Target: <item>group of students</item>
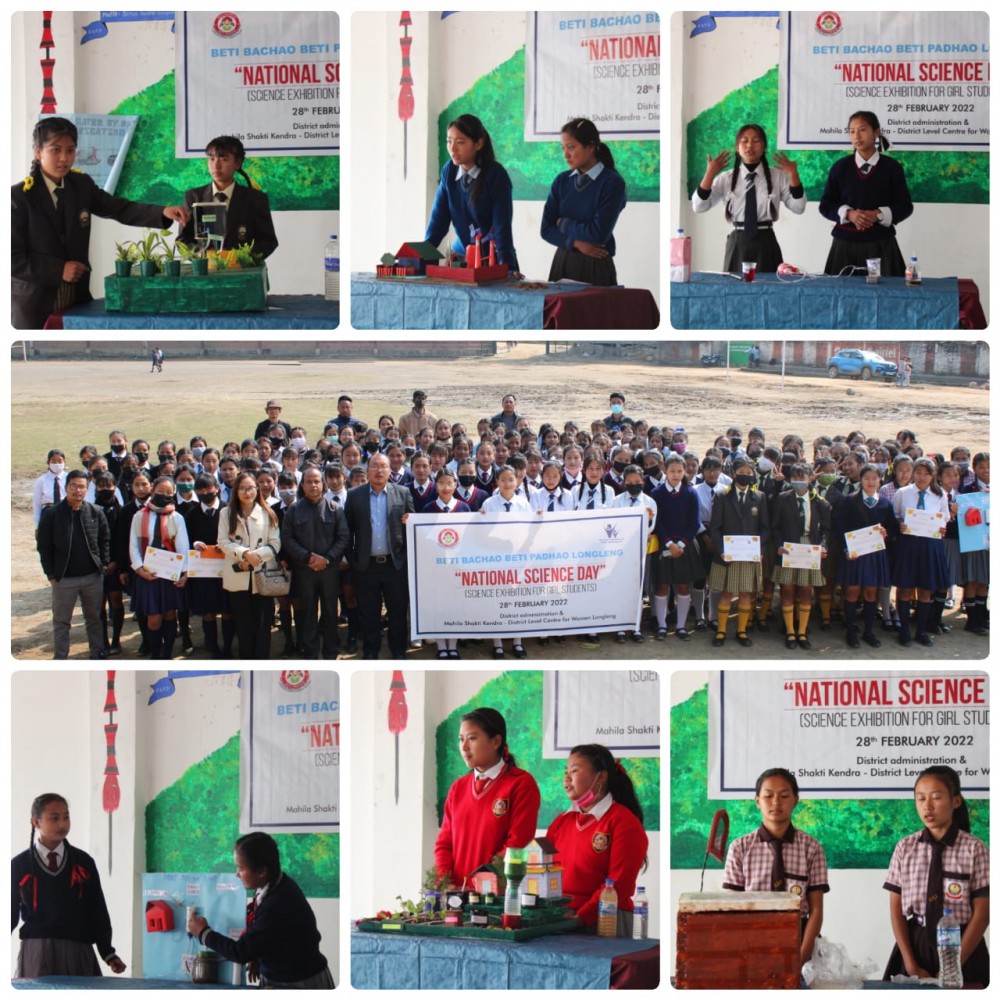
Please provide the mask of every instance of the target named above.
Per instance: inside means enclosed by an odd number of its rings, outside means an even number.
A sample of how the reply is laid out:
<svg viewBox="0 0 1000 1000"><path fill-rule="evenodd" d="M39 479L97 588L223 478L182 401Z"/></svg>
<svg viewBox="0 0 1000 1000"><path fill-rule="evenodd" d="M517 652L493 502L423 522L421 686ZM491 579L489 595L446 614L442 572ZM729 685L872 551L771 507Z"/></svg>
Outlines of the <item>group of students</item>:
<svg viewBox="0 0 1000 1000"><path fill-rule="evenodd" d="M897 243L895 227L914 212L904 172L898 161L885 155L891 143L873 111L859 111L850 116L847 128L854 153L838 160L831 166L819 206L820 214L832 222L832 244L823 270L830 275L853 274L856 269L866 273L868 259L880 258L881 276L904 277L905 264ZM723 269L739 273L744 262L755 262L757 271L773 274L784 259L774 231L782 204L793 214L804 214L807 200L795 163L779 152L775 157L773 174L767 158L767 135L761 125L752 123L741 126L736 133L734 158L727 149L714 157L707 155L706 172L692 195L693 212L704 213L720 202L725 204L726 219L733 227L727 239ZM733 170L727 170L732 158Z"/></svg>
<svg viewBox="0 0 1000 1000"><path fill-rule="evenodd" d="M970 833L970 815L962 794L960 775L948 765L932 765L921 772L914 785L914 804L923 828L899 841L893 851L883 888L889 892L889 915L895 943L883 976L886 981L897 974L927 979L939 975L936 929L946 905L961 927L961 964L964 981L985 988L989 983L989 953L983 936L989 924L989 855L987 845ZM796 776L784 767L765 770L756 780L755 801L763 819L758 829L737 838L729 847L722 888L734 891L791 892L799 897L801 921L800 958L803 965L810 960L823 924L823 896L830 891L825 853L819 840L793 825L792 815L800 799Z"/></svg>
<svg viewBox="0 0 1000 1000"><path fill-rule="evenodd" d="M20 926L16 977L31 979L58 976L101 977L100 958L116 975L126 972L126 966L113 947L112 924L94 858L67 841L71 826L69 804L61 794L47 793L34 799L30 812L31 831L29 848L12 859L12 932ZM248 967L248 981L270 989L334 989L334 982L326 960L319 948L320 937L314 913L300 887L282 870L278 843L267 834L255 832L237 838L233 854L236 873L245 889L254 893L247 906L247 924L235 939L229 927L214 931L203 916L191 914L186 929L202 945L229 961Z"/></svg>
<svg viewBox="0 0 1000 1000"><path fill-rule="evenodd" d="M92 216L111 218L127 225L164 229L176 222L181 226L178 239L192 247L204 234L194 232L193 205L212 201L226 208L225 240L214 249L233 249L243 244L252 244L254 253L267 258L278 246L267 196L255 186L243 168L246 153L240 138L220 135L207 144L206 153L210 184L185 191L183 205L162 207L133 202L104 192L88 175L74 169L79 135L75 123L63 117L46 117L35 125L32 136L33 158L27 178L12 187L12 269L11 306L12 326L17 329L42 329L51 315L91 301L89 248ZM237 172L246 184L236 184Z"/></svg>

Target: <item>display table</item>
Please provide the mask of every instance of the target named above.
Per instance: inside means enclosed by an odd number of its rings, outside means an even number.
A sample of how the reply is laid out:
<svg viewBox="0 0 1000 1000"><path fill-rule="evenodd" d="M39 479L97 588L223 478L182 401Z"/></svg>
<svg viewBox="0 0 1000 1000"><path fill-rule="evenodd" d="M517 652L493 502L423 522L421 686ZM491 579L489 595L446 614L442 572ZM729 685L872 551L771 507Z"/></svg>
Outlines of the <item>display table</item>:
<svg viewBox="0 0 1000 1000"><path fill-rule="evenodd" d="M351 280L351 323L355 329L485 329L496 330L589 329L655 329L659 322L659 311L649 290L616 287L600 288L592 286L529 282L533 287L513 281L479 285L463 285L436 279L380 279L369 273L353 273Z"/></svg>
<svg viewBox="0 0 1000 1000"><path fill-rule="evenodd" d="M36 978L15 978L10 981L14 988L39 990L46 989L115 990L138 990L239 989L246 988L218 983L208 984L198 984L188 981L156 979L136 979L123 976L106 975L93 977L79 976L51 976Z"/></svg>
<svg viewBox="0 0 1000 1000"><path fill-rule="evenodd" d="M194 329L198 330L325 329L336 329L339 325L340 314L339 303L329 302L321 295L268 295L266 312L188 313L159 314L106 312L103 299L97 299L50 318L45 329L84 330L173 330Z"/></svg>
<svg viewBox="0 0 1000 1000"><path fill-rule="evenodd" d="M789 281L772 274L758 274L755 282L747 283L726 275L694 273L690 283L670 283L670 322L675 329L831 329L835 330L878 329L938 330L960 328L959 280L955 278L925 278L920 286L905 286L905 278L883 278L878 285L868 285L864 277L844 277L822 276L811 279ZM964 289L975 284L963 280Z"/></svg>

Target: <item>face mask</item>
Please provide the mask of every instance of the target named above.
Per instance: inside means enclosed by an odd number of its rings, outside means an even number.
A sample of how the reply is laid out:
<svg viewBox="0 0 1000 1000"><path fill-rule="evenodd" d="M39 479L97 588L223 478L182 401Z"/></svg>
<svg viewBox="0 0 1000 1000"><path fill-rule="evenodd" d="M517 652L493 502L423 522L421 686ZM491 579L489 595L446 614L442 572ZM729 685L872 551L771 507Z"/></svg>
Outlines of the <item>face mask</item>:
<svg viewBox="0 0 1000 1000"><path fill-rule="evenodd" d="M365 442L365 451L370 454L378 451L379 446L377 442Z"/></svg>
<svg viewBox="0 0 1000 1000"><path fill-rule="evenodd" d="M198 500L207 507L213 505L218 495L216 492L205 492L207 493L198 494Z"/></svg>
<svg viewBox="0 0 1000 1000"><path fill-rule="evenodd" d="M754 448L748 450L748 456L751 460L758 461L760 458L762 453L760 449Z"/></svg>
<svg viewBox="0 0 1000 1000"><path fill-rule="evenodd" d="M404 446L404 453L407 458L411 458L416 453L416 449L411 446Z"/></svg>
<svg viewBox="0 0 1000 1000"><path fill-rule="evenodd" d="M674 442L672 447L675 452L679 454L683 454L686 449L686 442Z"/></svg>
<svg viewBox="0 0 1000 1000"><path fill-rule="evenodd" d="M133 452L136 458L140 465L146 462L148 458L148 452Z"/></svg>
<svg viewBox="0 0 1000 1000"><path fill-rule="evenodd" d="M763 473L771 471L774 467L773 462L765 457L761 457L757 463L759 471Z"/></svg>
<svg viewBox="0 0 1000 1000"><path fill-rule="evenodd" d="M159 464L163 464L167 462L171 462L174 460L172 455L166 454L158 454L157 457Z"/></svg>
<svg viewBox="0 0 1000 1000"><path fill-rule="evenodd" d="M880 475L884 475L888 468L887 463L874 463L880 474Z"/></svg>
<svg viewBox="0 0 1000 1000"><path fill-rule="evenodd" d="M581 809L585 810L590 808L597 800L597 796L592 785L590 789L576 800L576 805Z"/></svg>
<svg viewBox="0 0 1000 1000"><path fill-rule="evenodd" d="M115 496L115 490L97 490L95 493L96 502L100 505L107 505L111 504Z"/></svg>
<svg viewBox="0 0 1000 1000"><path fill-rule="evenodd" d="M194 484L189 482L182 482L177 484L177 488L178 492L189 496L194 490Z"/></svg>
<svg viewBox="0 0 1000 1000"><path fill-rule="evenodd" d="M613 465L614 470L620 474L628 467L628 463L624 462L619 462L615 461Z"/></svg>
<svg viewBox="0 0 1000 1000"><path fill-rule="evenodd" d="M645 471L648 476L652 479L657 480L662 477L662 471L659 466L655 466L646 469Z"/></svg>
<svg viewBox="0 0 1000 1000"><path fill-rule="evenodd" d="M639 496L643 492L642 484L633 484L626 484L626 491L630 496L635 497Z"/></svg>
<svg viewBox="0 0 1000 1000"><path fill-rule="evenodd" d="M823 473L817 477L820 484L825 487L831 485L837 478L835 473Z"/></svg>
<svg viewBox="0 0 1000 1000"><path fill-rule="evenodd" d="M722 455L724 459L730 457L731 453L730 449L726 447L722 447L718 449Z"/></svg>
<svg viewBox="0 0 1000 1000"><path fill-rule="evenodd" d="M152 499L153 506L160 508L164 508L173 504L175 498L171 495L166 495L160 494L154 496Z"/></svg>
<svg viewBox="0 0 1000 1000"><path fill-rule="evenodd" d="M206 448L202 447L195 447L191 449L194 457L197 461L200 461L205 452Z"/></svg>
<svg viewBox="0 0 1000 1000"><path fill-rule="evenodd" d="M963 474L969 470L970 466L970 462L966 461L956 463L958 468Z"/></svg>
<svg viewBox="0 0 1000 1000"><path fill-rule="evenodd" d="M794 491L799 495L803 495L809 491L809 481L799 481L791 481L791 485Z"/></svg>
<svg viewBox="0 0 1000 1000"><path fill-rule="evenodd" d="M127 450L127 446L123 444L121 445L117 445L112 447L112 452L117 455L124 454Z"/></svg>
<svg viewBox="0 0 1000 1000"><path fill-rule="evenodd" d="M615 403L611 405L611 412L616 415L622 414L623 409L623 405Z"/></svg>
<svg viewBox="0 0 1000 1000"><path fill-rule="evenodd" d="M297 491L294 489L286 489L282 490L279 490L279 495L285 504L288 505L296 501Z"/></svg>
<svg viewBox="0 0 1000 1000"><path fill-rule="evenodd" d="M750 486L754 481L754 476L747 474L740 474L733 477L738 486L745 488Z"/></svg>
<svg viewBox="0 0 1000 1000"><path fill-rule="evenodd" d="M65 464L63 463L51 462L48 467L51 472L55 475L61 475L65 470Z"/></svg>
<svg viewBox="0 0 1000 1000"><path fill-rule="evenodd" d="M732 448L735 450L738 449L742 442L742 437L732 437L730 440Z"/></svg>
<svg viewBox="0 0 1000 1000"><path fill-rule="evenodd" d="M458 477L458 481L462 487L467 488L474 485L477 476L465 474Z"/></svg>
<svg viewBox="0 0 1000 1000"><path fill-rule="evenodd" d="M878 495L869 496L865 495L863 499L866 506L872 508L876 505L878 501Z"/></svg>
<svg viewBox="0 0 1000 1000"><path fill-rule="evenodd" d="M304 449L306 445L305 439L301 438L295 438L290 440L290 446L300 451Z"/></svg>

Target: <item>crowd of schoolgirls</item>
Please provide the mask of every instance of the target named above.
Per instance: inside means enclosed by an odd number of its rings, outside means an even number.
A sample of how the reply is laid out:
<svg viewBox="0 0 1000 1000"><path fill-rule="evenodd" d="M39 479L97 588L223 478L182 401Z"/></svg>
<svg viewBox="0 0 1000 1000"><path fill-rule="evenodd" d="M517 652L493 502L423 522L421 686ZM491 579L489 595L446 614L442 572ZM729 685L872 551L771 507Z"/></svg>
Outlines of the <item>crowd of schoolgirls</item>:
<svg viewBox="0 0 1000 1000"><path fill-rule="evenodd" d="M79 453L88 481L87 499L104 512L110 526L110 557L105 582L105 650L119 654L126 613L123 594L129 594L144 639L141 654L170 657L177 634L187 655L198 645L191 619L201 618L205 650L218 657L230 656L241 623L256 630L246 641L256 656L269 657L271 625L280 627L287 657L303 651L295 585L275 603L264 595L251 609L236 606L224 580L192 580L186 588L145 577L143 545L171 541L179 553L219 542L219 513L242 500L270 511L261 557L288 566L279 535L283 514L300 496L304 470L321 470L327 500L343 508L349 489L366 482L365 458L384 453L390 462L390 480L409 489L417 513L532 510L550 518L566 511L643 505L651 528L645 578L650 626L606 637L619 642L694 638L702 631L715 647L725 644L731 618L738 644L752 647L751 632L779 628L789 649L810 649L815 631L842 630L847 647L878 646L886 638L929 646L953 627L958 615L944 613L961 603L966 632L988 635L989 551L959 551L958 494L989 491L989 455L956 445L948 455L927 455L908 430L884 441L857 431L811 441L811 459L801 438L791 434L773 444L761 429L728 428L698 458L683 428L657 426L624 414L624 393L611 393L611 413L584 426L574 421L533 425L507 396L502 413L480 419L475 429L431 415L419 389L411 412L396 420L384 414L373 427L354 417L350 396L340 396L337 413L312 445L305 429L284 422L275 400L252 437L214 447L197 434L183 448L164 440L154 447L114 429L105 456L89 445ZM34 490L35 521L65 493L66 457L54 448ZM346 652L357 651L357 609L347 572L340 581L340 624L347 624ZM942 511L943 537L925 538L907 532L906 509ZM844 533L877 525L885 550L849 559ZM820 569L790 569L782 565L788 542L822 546ZM727 560L725 537L759 535L760 561ZM439 656L457 658L470 640L441 640ZM598 634L579 636L586 649L600 645ZM518 638L511 652L520 659L529 652ZM493 641L492 655L505 657L503 642Z"/></svg>

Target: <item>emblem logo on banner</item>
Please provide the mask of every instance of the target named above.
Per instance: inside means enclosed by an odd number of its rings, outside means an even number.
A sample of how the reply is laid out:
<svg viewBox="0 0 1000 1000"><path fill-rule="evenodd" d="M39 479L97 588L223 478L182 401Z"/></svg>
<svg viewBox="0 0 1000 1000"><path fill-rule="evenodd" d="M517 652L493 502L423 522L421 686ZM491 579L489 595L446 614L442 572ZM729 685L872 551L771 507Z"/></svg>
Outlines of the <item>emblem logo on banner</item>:
<svg viewBox="0 0 1000 1000"><path fill-rule="evenodd" d="M509 805L509 800L505 798L501 799L497 799L493 802L492 811L494 817L499 819L507 813Z"/></svg>
<svg viewBox="0 0 1000 1000"><path fill-rule="evenodd" d="M289 670L280 672L279 682L281 687L288 691L295 692L300 691L307 687L310 680L309 671L297 670Z"/></svg>
<svg viewBox="0 0 1000 1000"><path fill-rule="evenodd" d="M225 12L218 15L213 22L213 32L220 37L229 39L234 37L240 33L241 29L241 24L239 18L235 13L229 12Z"/></svg>
<svg viewBox="0 0 1000 1000"><path fill-rule="evenodd" d="M450 548L457 544L460 539L459 532L453 528L446 528L439 532L437 539L438 544L444 548Z"/></svg>
<svg viewBox="0 0 1000 1000"><path fill-rule="evenodd" d="M843 24L841 17L836 12L826 11L820 14L816 21L816 29L818 33L827 36L835 35L842 30Z"/></svg>

